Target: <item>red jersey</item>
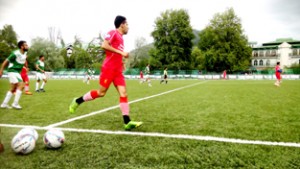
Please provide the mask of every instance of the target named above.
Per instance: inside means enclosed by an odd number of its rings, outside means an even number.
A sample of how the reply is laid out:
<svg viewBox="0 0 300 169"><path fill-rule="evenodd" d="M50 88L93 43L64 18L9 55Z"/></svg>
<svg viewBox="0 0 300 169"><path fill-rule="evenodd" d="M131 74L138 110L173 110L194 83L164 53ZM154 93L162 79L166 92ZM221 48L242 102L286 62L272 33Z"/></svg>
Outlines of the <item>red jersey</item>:
<svg viewBox="0 0 300 169"><path fill-rule="evenodd" d="M117 53L112 52L108 50L106 50L105 53L106 53L106 57L103 63L102 67L106 69L111 69L119 71L123 71L123 60L122 62L123 56ZM113 30L109 32L108 32L105 37L105 40L109 41L110 45L114 48L119 50L122 51L124 50L124 43L122 35L117 30Z"/></svg>
<svg viewBox="0 0 300 169"><path fill-rule="evenodd" d="M27 75L27 69L24 67L23 67L20 74L23 75Z"/></svg>
<svg viewBox="0 0 300 169"><path fill-rule="evenodd" d="M225 70L223 73L223 78L225 79L227 74Z"/></svg>
<svg viewBox="0 0 300 169"><path fill-rule="evenodd" d="M275 68L275 73L276 75L280 75L280 72L277 71L280 70L280 66L278 64Z"/></svg>
<svg viewBox="0 0 300 169"><path fill-rule="evenodd" d="M140 78L143 78L143 73L144 72L140 71Z"/></svg>

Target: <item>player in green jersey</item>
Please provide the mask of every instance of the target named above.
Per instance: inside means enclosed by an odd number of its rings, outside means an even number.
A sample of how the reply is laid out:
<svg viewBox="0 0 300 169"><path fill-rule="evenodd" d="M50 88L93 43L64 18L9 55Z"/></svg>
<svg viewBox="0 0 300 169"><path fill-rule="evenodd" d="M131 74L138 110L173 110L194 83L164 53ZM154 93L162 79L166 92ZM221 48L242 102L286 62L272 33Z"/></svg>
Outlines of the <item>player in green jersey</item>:
<svg viewBox="0 0 300 169"><path fill-rule="evenodd" d="M19 40L18 45L19 50L17 50L13 51L7 59L3 62L1 67L0 70L0 77L2 77L3 72L4 68L8 65L8 69L7 69L9 81L11 85L10 89L7 93L4 100L1 105L0 107L3 108L11 108L8 104L10 100L13 95L13 92L16 91L14 100L12 104L12 107L16 109L22 109L22 108L19 104L19 102L24 86L23 80L22 79L20 73L26 61L28 48L26 41L20 41Z"/></svg>
<svg viewBox="0 0 300 169"><path fill-rule="evenodd" d="M36 80L37 78L36 87L36 92L45 92L44 87L47 82L47 79L45 74L45 70L44 55L40 55L38 60L35 65L36 69ZM42 79L43 81L41 86L39 89L39 84Z"/></svg>
<svg viewBox="0 0 300 169"><path fill-rule="evenodd" d="M165 67L164 70L163 74L163 78L160 82L160 84L164 82L164 80L166 85L168 82L167 78L168 74L167 71L167 67Z"/></svg>
<svg viewBox="0 0 300 169"><path fill-rule="evenodd" d="M145 69L145 77L143 81L142 82L142 83L147 82L148 82L148 86L151 87L152 87L150 77L150 64L148 64Z"/></svg>
<svg viewBox="0 0 300 169"><path fill-rule="evenodd" d="M84 83L89 84L90 84L90 80L93 78L94 72L91 68L88 68L85 73L85 77L83 81Z"/></svg>

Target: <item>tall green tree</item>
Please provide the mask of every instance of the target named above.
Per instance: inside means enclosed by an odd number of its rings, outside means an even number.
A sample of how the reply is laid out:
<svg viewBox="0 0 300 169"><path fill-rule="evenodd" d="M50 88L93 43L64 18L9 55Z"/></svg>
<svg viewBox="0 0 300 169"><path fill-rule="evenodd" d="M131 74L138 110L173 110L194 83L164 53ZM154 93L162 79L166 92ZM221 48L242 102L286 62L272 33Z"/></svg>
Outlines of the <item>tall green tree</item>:
<svg viewBox="0 0 300 169"><path fill-rule="evenodd" d="M234 12L233 8L230 8L223 13L219 13L215 14L213 18L210 22L208 26L199 34L200 38L198 46L203 53L204 57L204 68L209 71L216 71L220 72L226 70L233 72L235 71L247 69L250 65L251 49L248 45L248 41L246 36L243 31L241 21L239 17Z"/></svg>
<svg viewBox="0 0 300 169"><path fill-rule="evenodd" d="M18 48L17 45L17 35L15 31L14 30L12 25L4 25L2 30L1 28L0 31L0 63L1 63L9 56L12 51Z"/></svg>
<svg viewBox="0 0 300 169"><path fill-rule="evenodd" d="M45 57L45 69L48 71L52 71L56 69L65 67L65 62L63 56L60 55L60 51L58 47L52 42L46 39L38 37L32 40L32 44L29 49L28 54L28 59L29 67L32 69L30 70L35 70L35 64L37 60L38 60L40 55L44 55Z"/></svg>
<svg viewBox="0 0 300 169"><path fill-rule="evenodd" d="M205 68L205 58L201 50L196 46L192 49L191 55L193 59L192 63L192 67L196 69L201 70Z"/></svg>
<svg viewBox="0 0 300 169"><path fill-rule="evenodd" d="M85 50L81 48L75 47L74 49L73 47L73 52L72 56L76 57L75 58L75 68L84 68L91 67L92 65L92 59L90 54Z"/></svg>
<svg viewBox="0 0 300 169"><path fill-rule="evenodd" d="M147 46L147 42L145 38L143 37L139 37L135 39L135 48L132 52L131 50L128 61L126 67L135 68L141 67L145 67L149 62L149 57L150 59L149 52L150 48L154 47L153 46L152 44L148 44Z"/></svg>
<svg viewBox="0 0 300 169"><path fill-rule="evenodd" d="M194 37L193 31L190 22L190 18L186 10L181 9L179 10L168 10L162 13L160 17L155 20L155 29L151 34L154 39L154 45L156 51L151 51L151 56L155 62L154 64L159 65L159 61L163 66L168 66L168 68L173 69L190 69L192 60L191 56L191 52L193 45L192 41Z"/></svg>
<svg viewBox="0 0 300 169"><path fill-rule="evenodd" d="M93 38L88 44L88 48L87 46L86 50L89 54L90 60L89 66L93 67L94 68L99 69L100 66L101 68L101 65L105 57L105 53L103 49L102 50L101 45L104 40L101 35L100 33L98 36L98 37Z"/></svg>

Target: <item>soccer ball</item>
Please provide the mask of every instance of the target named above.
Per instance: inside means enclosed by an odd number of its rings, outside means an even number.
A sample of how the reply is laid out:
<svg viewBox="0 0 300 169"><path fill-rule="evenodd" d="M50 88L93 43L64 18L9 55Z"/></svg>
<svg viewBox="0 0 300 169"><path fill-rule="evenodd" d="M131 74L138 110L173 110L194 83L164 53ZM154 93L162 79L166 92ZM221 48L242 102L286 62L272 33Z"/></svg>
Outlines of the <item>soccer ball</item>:
<svg viewBox="0 0 300 169"><path fill-rule="evenodd" d="M16 134L12 140L11 145L11 147L15 153L26 154L28 154L33 151L35 147L36 141L33 135L27 133L23 134L18 134L20 133Z"/></svg>
<svg viewBox="0 0 300 169"><path fill-rule="evenodd" d="M36 142L37 140L39 135L38 134L36 130L32 128L24 128L22 129L17 133L21 135L29 134L33 136Z"/></svg>
<svg viewBox="0 0 300 169"><path fill-rule="evenodd" d="M51 148L60 148L64 142L65 141L65 137L63 132L61 130L57 129L49 129L44 135L43 140L46 147Z"/></svg>

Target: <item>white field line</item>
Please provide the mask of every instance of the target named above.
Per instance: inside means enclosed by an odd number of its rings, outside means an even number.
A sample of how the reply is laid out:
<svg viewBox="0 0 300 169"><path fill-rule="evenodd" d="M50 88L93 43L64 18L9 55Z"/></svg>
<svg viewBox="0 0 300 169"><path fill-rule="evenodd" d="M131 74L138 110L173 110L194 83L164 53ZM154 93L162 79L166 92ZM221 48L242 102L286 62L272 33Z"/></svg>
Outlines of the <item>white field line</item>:
<svg viewBox="0 0 300 169"><path fill-rule="evenodd" d="M110 107L100 110L92 112L91 113L80 116L63 121L57 123L51 124L45 127L55 127L60 126L67 123L73 122L73 121L81 119L98 114L100 114L108 111L111 110L119 108L119 105L115 105L115 106ZM138 102L149 99L163 95L180 90L192 87L206 82L208 81L204 81L197 83L193 84L178 88L164 92L150 96L138 99L128 102L130 104Z"/></svg>
<svg viewBox="0 0 300 169"><path fill-rule="evenodd" d="M226 138L210 136L184 135L186 134L173 134L155 133L135 132L129 131L131 132L125 131L115 131L103 130L87 129L65 128L57 128L63 131L75 132L88 133L109 134L114 135L129 135L133 136L154 137L170 138L179 139L187 139L191 140L210 141L229 143L240 144L260 145L273 146L294 147L300 148L300 143L284 142L261 141L259 140L247 140L231 138ZM0 124L0 127L6 127L17 128L30 127L34 128L38 130L45 130L49 129L47 127L31 126L20 125L4 124Z"/></svg>

